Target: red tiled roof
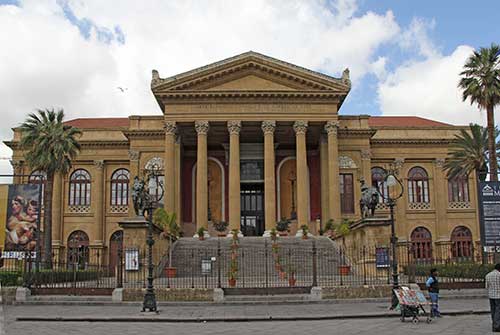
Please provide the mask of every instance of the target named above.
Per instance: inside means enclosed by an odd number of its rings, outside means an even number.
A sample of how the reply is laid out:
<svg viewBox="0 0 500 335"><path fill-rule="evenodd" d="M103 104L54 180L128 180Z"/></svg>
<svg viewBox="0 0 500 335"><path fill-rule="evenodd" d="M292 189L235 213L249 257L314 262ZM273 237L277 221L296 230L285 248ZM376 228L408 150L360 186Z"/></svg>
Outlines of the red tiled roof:
<svg viewBox="0 0 500 335"><path fill-rule="evenodd" d="M129 127L129 118L77 118L79 119L68 120L65 124L79 128L85 129L86 128L100 128L123 127Z"/></svg>
<svg viewBox="0 0 500 335"><path fill-rule="evenodd" d="M435 127L450 126L450 124L443 123L441 122L414 116L371 116L368 120L369 126L374 127ZM129 118L79 118L65 122L65 124L84 129L93 128L129 127Z"/></svg>
<svg viewBox="0 0 500 335"><path fill-rule="evenodd" d="M388 127L435 127L452 126L449 124L424 118L413 116L371 116L368 120L369 126L374 127L381 127L385 126Z"/></svg>

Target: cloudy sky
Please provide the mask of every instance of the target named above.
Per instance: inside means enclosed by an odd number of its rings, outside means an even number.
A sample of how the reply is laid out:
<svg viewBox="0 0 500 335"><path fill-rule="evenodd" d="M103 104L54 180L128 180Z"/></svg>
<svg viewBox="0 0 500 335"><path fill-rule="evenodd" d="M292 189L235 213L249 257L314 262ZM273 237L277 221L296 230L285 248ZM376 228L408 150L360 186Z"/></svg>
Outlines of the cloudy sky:
<svg viewBox="0 0 500 335"><path fill-rule="evenodd" d="M35 108L64 108L68 118L105 116L127 116L133 114L161 114L149 88L152 68L157 69L165 77L251 50L339 77L343 68L350 67L353 89L341 110L341 114L398 115L416 115L455 124L484 123L484 114L461 100L457 84L462 65L473 49L499 42L500 30L498 23L500 0L421 0L417 1L383 0L303 0L228 0L224 1L158 0L0 0L0 140L11 139L11 127L16 126ZM0 144L0 173L10 172L10 149Z"/></svg>

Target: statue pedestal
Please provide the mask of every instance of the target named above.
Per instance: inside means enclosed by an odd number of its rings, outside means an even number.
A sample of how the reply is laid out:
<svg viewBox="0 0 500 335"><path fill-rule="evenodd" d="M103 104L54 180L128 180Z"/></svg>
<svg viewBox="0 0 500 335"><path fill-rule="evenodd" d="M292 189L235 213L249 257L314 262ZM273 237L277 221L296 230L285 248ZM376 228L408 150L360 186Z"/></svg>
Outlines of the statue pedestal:
<svg viewBox="0 0 500 335"><path fill-rule="evenodd" d="M139 256L141 260L141 265L146 266L147 265L145 261L147 257L147 247L148 223L147 219L142 216L135 216L137 217L127 218L119 222L119 226L123 229L123 247L126 253L126 249L135 249L139 250ZM153 224L153 238L155 242L153 246L153 263L158 264L163 256L168 253L168 239L163 239L159 237L163 230L157 225Z"/></svg>

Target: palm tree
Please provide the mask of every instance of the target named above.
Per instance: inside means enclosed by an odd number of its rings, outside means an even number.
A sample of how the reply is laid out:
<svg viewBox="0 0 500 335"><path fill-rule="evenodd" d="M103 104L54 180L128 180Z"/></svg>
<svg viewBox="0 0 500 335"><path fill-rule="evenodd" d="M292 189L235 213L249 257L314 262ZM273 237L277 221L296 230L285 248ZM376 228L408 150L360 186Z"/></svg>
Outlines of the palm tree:
<svg viewBox="0 0 500 335"><path fill-rule="evenodd" d="M459 82L458 86L463 90L462 95L464 101L470 98L471 104L477 104L480 109L485 109L487 113L488 144L489 169L491 176L491 181L498 181L498 165L496 157L494 130L495 125L494 120L494 107L500 103L500 46L496 44L492 44L490 48L482 48L478 51L474 51L472 55L467 60L464 66L464 70L460 74L462 77Z"/></svg>
<svg viewBox="0 0 500 335"><path fill-rule="evenodd" d="M173 240L178 238L180 232L180 228L176 222L176 213L168 213L164 208L159 208L154 211L153 216L153 222L163 228L162 237L169 237L169 260L168 267L172 267L172 246Z"/></svg>
<svg viewBox="0 0 500 335"><path fill-rule="evenodd" d="M66 174L71 167L71 161L79 151L80 147L77 138L82 132L78 129L71 126L63 124L64 114L63 110L56 111L47 109L43 110L38 109L36 113L29 114L26 120L20 125L21 137L20 145L22 149L26 150L24 157L29 167L34 170L39 170L45 172L47 181L44 193L45 204L44 209L44 247L45 251L44 262L46 266L51 267L52 255L52 199L54 175L57 173Z"/></svg>
<svg viewBox="0 0 500 335"><path fill-rule="evenodd" d="M449 179L453 179L457 177L465 177L471 174L474 170L481 181L485 181L488 171L488 162L487 158L488 144L488 129L475 124L470 124L470 133L464 129L461 129L459 134L455 135L455 141L451 148L443 169L447 170L447 175Z"/></svg>

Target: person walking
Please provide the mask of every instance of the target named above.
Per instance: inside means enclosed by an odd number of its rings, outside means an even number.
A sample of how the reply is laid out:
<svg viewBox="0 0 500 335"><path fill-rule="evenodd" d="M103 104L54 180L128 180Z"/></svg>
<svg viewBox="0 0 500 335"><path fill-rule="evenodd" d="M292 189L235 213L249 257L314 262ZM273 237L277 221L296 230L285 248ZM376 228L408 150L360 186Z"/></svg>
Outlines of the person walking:
<svg viewBox="0 0 500 335"><path fill-rule="evenodd" d="M441 317L441 316L438 305L439 295L439 283L437 278L438 274L437 269L433 267L430 271L430 275L427 281L426 282L426 286L428 289L429 294L431 302L431 317Z"/></svg>
<svg viewBox="0 0 500 335"><path fill-rule="evenodd" d="M500 263L496 264L494 269L486 275L485 280L486 287L488 292L488 296L490 301L490 307L492 322L492 332L500 332Z"/></svg>

